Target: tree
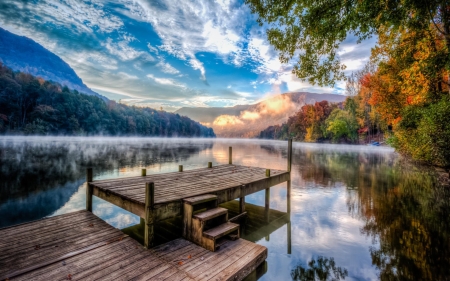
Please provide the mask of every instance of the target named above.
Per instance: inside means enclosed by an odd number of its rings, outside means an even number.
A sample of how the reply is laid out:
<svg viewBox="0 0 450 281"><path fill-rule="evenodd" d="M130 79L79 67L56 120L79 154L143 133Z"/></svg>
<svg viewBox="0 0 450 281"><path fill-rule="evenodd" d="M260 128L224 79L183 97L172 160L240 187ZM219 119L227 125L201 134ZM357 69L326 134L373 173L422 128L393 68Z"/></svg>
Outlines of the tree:
<svg viewBox="0 0 450 281"><path fill-rule="evenodd" d="M250 7L252 12L259 16L258 21L261 25L266 22L270 25L267 31L268 40L280 53L280 62L287 63L297 56L297 61L292 72L302 79L321 86L332 85L338 80L344 79L343 71L346 67L341 64L337 52L340 43L349 36L355 36L359 42L375 34L379 34L382 27L396 30L403 28L412 31L427 30L430 24L434 25L445 41L447 58L450 49L450 1L442 0L350 0L346 1L336 0L323 1L307 0L245 0ZM450 62L446 59L446 69L450 70Z"/></svg>

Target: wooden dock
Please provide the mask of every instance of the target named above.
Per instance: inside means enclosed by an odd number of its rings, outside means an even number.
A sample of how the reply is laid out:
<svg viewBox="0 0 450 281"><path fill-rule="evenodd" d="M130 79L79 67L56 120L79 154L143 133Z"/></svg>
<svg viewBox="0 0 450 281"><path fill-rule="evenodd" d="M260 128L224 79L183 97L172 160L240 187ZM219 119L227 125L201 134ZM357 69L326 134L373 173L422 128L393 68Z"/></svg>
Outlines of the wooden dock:
<svg viewBox="0 0 450 281"><path fill-rule="evenodd" d="M250 167L232 164L232 147L229 148L229 164L214 166L209 162L205 168L184 171L180 164L178 172L149 175L142 169L142 176L93 181L93 169L87 169L86 186L86 211L80 211L7 228L0 229L0 280L205 280L242 280L264 262L267 256L267 248L240 238L241 227L238 222L247 216L245 196L265 189L265 207L249 206L249 211L265 222L278 221L267 230L280 227L289 217L270 211L270 187L287 181L287 215L290 216L290 177L292 153L292 140L288 141L287 170L271 170L266 168ZM112 227L92 214L92 204L94 195L141 217L141 224L134 229L143 228L143 246L121 231ZM181 237L154 247L158 222L177 222ZM233 208L234 217L230 218L226 203L239 198L238 207ZM264 225L260 223L250 227L261 229Z"/></svg>
<svg viewBox="0 0 450 281"><path fill-rule="evenodd" d="M225 242L218 251L212 252L181 238L148 250L136 241L106 223L88 211L79 211L16 226L0 229L0 280L175 280L241 280L251 272L267 258L267 248L242 239Z"/></svg>
<svg viewBox="0 0 450 281"><path fill-rule="evenodd" d="M100 198L139 216L145 220L145 234L144 243L146 247L150 248L154 245L155 239L154 227L157 222L184 215L189 212L189 217L183 219L184 227L190 228L184 231L183 236L200 245L211 247L214 245L200 237L194 238L190 233L195 230L191 229L190 223L196 211L206 208L208 209L215 208L216 211L221 212L216 208L219 204L240 198L240 215L245 215L245 196L265 189L265 217L268 222L270 215L270 187L287 181L288 207L290 213L290 176L292 152L292 140L288 141L288 157L287 170L278 170L255 167L250 167L232 164L232 147L229 148L229 164L213 166L211 162L204 168L184 171L180 164L178 172L161 174L147 175L146 169L142 169L141 176L93 181L93 169L87 169L87 188L86 203L88 211L92 211L92 195ZM190 208L189 198L200 198L214 196L214 206L206 206L202 204L194 208ZM202 235L207 236L207 226L202 227ZM232 227L229 223L224 227Z"/></svg>

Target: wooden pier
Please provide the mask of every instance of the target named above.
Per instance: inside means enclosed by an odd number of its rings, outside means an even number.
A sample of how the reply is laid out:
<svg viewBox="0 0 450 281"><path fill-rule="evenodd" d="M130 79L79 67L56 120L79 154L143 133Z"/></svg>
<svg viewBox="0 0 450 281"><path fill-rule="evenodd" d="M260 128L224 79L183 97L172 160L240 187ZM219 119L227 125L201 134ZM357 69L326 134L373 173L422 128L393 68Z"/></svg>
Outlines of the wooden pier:
<svg viewBox="0 0 450 281"><path fill-rule="evenodd" d="M148 250L136 241L100 219L88 211L79 211L7 228L0 229L0 280L174 280L241 280L250 273L267 258L267 248L242 239L225 242L218 251L214 252L209 251L184 239L177 239Z"/></svg>
<svg viewBox="0 0 450 281"><path fill-rule="evenodd" d="M193 204L186 204L188 198L215 195L214 206L239 198L243 208L246 196L265 189L265 214L267 221L269 217L270 187L274 186L283 182L287 182L288 212L290 212L290 176L292 153L292 140L288 140L288 155L287 170L271 170L266 168L250 167L232 164L232 147L229 148L229 164L214 166L209 162L204 168L184 171L182 165L179 166L178 172L148 175L145 169L142 170L141 176L93 181L93 169L87 169L87 188L86 203L88 211L92 211L92 196L94 195L102 199L139 216L145 220L145 246L151 248L154 242L154 223L178 216L185 215L186 211L184 206ZM197 211L204 208L204 204L200 204L199 208L190 210ZM184 223L189 223L192 217L184 219ZM245 216L245 210L241 209L241 213ZM196 243L200 243L197 238Z"/></svg>
<svg viewBox="0 0 450 281"><path fill-rule="evenodd" d="M215 166L210 162L202 169L186 170L180 164L178 172L150 175L142 168L142 176L93 181L93 169L87 169L86 210L62 215L16 226L0 229L0 280L184 280L242 280L256 268L264 262L267 256L267 248L241 238L239 221L247 215L245 196L263 190L266 196L264 207L252 207L253 211L262 208L261 220L268 222L275 218L278 223L271 226L277 228L286 223L290 226L290 177L292 153L292 141L288 140L288 170L274 170L232 164L232 150L230 146L228 164ZM93 195L103 199L141 217L141 224L133 229L143 228L143 246L123 232L114 228L92 214ZM270 187L287 181L287 214L270 213ZM156 224L177 220L181 237L154 247ZM231 208L233 217L229 217L227 206L234 199L239 199L238 207ZM252 227L261 229L262 223Z"/></svg>

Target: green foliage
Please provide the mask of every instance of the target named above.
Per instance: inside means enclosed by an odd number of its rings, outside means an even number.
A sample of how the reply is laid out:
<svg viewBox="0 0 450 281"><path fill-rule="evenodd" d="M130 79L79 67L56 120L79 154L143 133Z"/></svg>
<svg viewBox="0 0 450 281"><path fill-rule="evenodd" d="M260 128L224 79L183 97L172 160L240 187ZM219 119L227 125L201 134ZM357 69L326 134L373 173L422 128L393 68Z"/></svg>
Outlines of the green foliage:
<svg viewBox="0 0 450 281"><path fill-rule="evenodd" d="M403 117L400 123L396 126L395 134L392 141L393 146L401 152L406 154L417 160L440 166L450 166L450 151L449 147L450 141L450 97L445 96L438 102L425 107L417 106L411 106L404 108Z"/></svg>
<svg viewBox="0 0 450 281"><path fill-rule="evenodd" d="M113 101L104 101L98 97L81 94L55 83L36 78L31 75L13 71L0 63L0 133L19 133L43 135L47 134L70 135L119 135L181 137L215 137L214 131L184 116L148 108L142 108L120 104Z"/></svg>
<svg viewBox="0 0 450 281"><path fill-rule="evenodd" d="M336 142L343 138L348 140L351 142L355 142L358 137L357 133L358 125L355 117L351 113L351 111L346 111L336 108L332 112L325 122L326 124L326 132L330 134L333 141Z"/></svg>
<svg viewBox="0 0 450 281"><path fill-rule="evenodd" d="M332 85L337 81L344 78L343 71L346 67L341 64L337 52L340 43L350 35L354 35L361 41L377 33L380 26L387 26L395 29L402 26L414 30L420 30L429 25L432 19L438 24L443 23L442 32L448 36L450 17L449 5L448 1L394 0L381 1L363 0L350 0L346 1L336 0L325 1L303 0L246 0L252 11L259 16L258 21L261 25L266 22L270 27L267 31L268 40L280 54L280 61L285 63L297 56L297 61L292 72L302 79L321 86Z"/></svg>

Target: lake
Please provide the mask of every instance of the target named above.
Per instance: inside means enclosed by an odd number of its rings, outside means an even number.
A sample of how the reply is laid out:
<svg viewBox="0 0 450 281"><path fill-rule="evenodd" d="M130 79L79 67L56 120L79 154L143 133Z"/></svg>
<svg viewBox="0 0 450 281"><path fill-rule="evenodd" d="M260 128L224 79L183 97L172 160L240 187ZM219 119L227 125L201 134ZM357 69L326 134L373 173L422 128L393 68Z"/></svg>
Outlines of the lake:
<svg viewBox="0 0 450 281"><path fill-rule="evenodd" d="M362 146L294 143L291 185L292 189L290 223L266 226L260 233L243 233L244 237L268 248L267 264L258 280L342 280L450 280L450 190L438 186L432 171L412 165L397 155L391 148ZM228 164L228 147L233 146L233 164L286 170L287 142L279 141L221 139L106 138L36 137L0 137L0 227L3 227L78 210L85 209L85 168L94 168L94 180L139 175L142 168L147 168L147 174L177 171L180 164L184 165L184 170L206 167L208 162L215 164ZM92 212L113 226L122 229L139 224L139 217L95 197ZM270 189L270 208L286 212L286 182ZM246 203L264 207L265 193L261 191L246 197Z"/></svg>

